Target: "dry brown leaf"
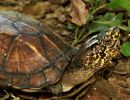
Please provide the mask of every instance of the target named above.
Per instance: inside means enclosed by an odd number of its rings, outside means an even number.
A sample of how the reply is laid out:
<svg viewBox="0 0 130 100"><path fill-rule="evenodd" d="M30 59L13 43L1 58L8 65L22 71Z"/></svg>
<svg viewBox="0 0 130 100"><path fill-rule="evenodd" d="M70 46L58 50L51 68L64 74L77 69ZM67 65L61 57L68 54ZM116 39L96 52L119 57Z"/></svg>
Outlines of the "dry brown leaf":
<svg viewBox="0 0 130 100"><path fill-rule="evenodd" d="M71 5L72 3L71 7L70 16L72 17L71 21L76 24L80 26L86 24L86 22L87 18L86 18L88 14L88 9L86 7L85 3L81 0L71 0Z"/></svg>
<svg viewBox="0 0 130 100"><path fill-rule="evenodd" d="M40 18L42 16L51 9L50 8L49 6L52 5L50 3L46 1L47 2L38 2L34 5L29 5L24 7L24 13L26 13L32 15L36 18Z"/></svg>

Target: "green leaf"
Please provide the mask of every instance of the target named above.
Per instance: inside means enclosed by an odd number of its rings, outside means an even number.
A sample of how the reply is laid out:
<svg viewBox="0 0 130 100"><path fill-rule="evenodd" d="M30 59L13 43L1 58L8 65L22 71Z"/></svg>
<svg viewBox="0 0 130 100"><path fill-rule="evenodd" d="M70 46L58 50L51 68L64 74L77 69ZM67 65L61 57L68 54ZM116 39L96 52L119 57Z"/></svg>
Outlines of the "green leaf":
<svg viewBox="0 0 130 100"><path fill-rule="evenodd" d="M128 21L128 26L130 29L130 18Z"/></svg>
<svg viewBox="0 0 130 100"><path fill-rule="evenodd" d="M96 23L92 23L88 26L89 32L89 34L96 32L99 32L109 27L106 26L101 24Z"/></svg>
<svg viewBox="0 0 130 100"><path fill-rule="evenodd" d="M89 34L96 32L98 32L110 27L116 27L114 26L118 27L121 26L123 19L122 14L117 14L117 15L113 13L107 13L103 16L100 16L98 19L93 21L93 23L89 24L88 28L89 30Z"/></svg>
<svg viewBox="0 0 130 100"><path fill-rule="evenodd" d="M126 42L122 44L124 45L121 46L121 52L124 56L129 57L130 55L130 42Z"/></svg>
<svg viewBox="0 0 130 100"><path fill-rule="evenodd" d="M128 23L127 31L130 32L130 20L129 18Z"/></svg>
<svg viewBox="0 0 130 100"><path fill-rule="evenodd" d="M125 31L130 32L130 19L128 19L128 26L123 26L125 29Z"/></svg>
<svg viewBox="0 0 130 100"><path fill-rule="evenodd" d="M122 16L121 14L116 15L113 13L106 13L105 17L104 15L103 18L100 19L100 21L110 21L111 24L109 25L120 25L121 24ZM106 22L106 24L107 24L107 23Z"/></svg>
<svg viewBox="0 0 130 100"><path fill-rule="evenodd" d="M130 11L130 0L111 0L110 3L107 4L107 6L113 8L113 9L117 9L122 8L128 11Z"/></svg>
<svg viewBox="0 0 130 100"><path fill-rule="evenodd" d="M123 18L122 14L117 14L117 15L113 13L106 13L105 15L99 18L96 22L101 23L99 24L103 24L107 26L114 27L112 26L117 26L117 27L121 25L123 20Z"/></svg>

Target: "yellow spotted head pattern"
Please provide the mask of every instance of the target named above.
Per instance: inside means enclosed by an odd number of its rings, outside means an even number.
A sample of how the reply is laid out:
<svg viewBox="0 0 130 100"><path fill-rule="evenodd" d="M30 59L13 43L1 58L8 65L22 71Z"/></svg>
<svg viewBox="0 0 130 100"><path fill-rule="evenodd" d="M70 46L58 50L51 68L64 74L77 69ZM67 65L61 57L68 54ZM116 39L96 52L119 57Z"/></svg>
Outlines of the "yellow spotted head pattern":
<svg viewBox="0 0 130 100"><path fill-rule="evenodd" d="M120 32L118 28L114 27L111 28L107 30L105 30L107 31L102 34L100 32L99 37L100 39L100 35L104 35L105 36L101 36L101 38L99 42L98 41L98 46L99 44L102 48L103 49L104 48L105 49L104 52L106 53L106 57L108 55L114 57L112 56L116 56L116 52L118 48L119 50L120 40Z"/></svg>
<svg viewBox="0 0 130 100"><path fill-rule="evenodd" d="M103 68L109 64L113 58L117 56L119 54L120 40L120 32L118 28L115 27L111 27L113 28L108 29L101 33L97 35L97 38L98 42L87 48L83 50L84 52L83 56L82 57L84 64L87 69L88 71L88 69L92 69L94 72L99 70L99 69Z"/></svg>

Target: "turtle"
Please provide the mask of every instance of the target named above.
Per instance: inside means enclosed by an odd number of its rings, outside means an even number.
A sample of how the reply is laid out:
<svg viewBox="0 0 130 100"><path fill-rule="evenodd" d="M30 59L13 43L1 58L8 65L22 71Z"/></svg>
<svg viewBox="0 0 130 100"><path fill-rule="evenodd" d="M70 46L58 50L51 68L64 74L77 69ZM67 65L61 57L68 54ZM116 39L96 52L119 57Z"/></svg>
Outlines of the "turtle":
<svg viewBox="0 0 130 100"><path fill-rule="evenodd" d="M0 87L11 87L20 90L30 92L35 91L39 91L45 88L50 92L54 94L58 94L69 91L74 87L82 83L86 83L95 73L102 69L106 67L111 63L112 59L116 57L120 48L120 32L118 28L112 27L98 34L94 35L90 38L86 40L84 44L79 48L73 47L62 39L59 35L52 31L48 26L44 24L32 17L18 12L12 11L0 11Z"/></svg>

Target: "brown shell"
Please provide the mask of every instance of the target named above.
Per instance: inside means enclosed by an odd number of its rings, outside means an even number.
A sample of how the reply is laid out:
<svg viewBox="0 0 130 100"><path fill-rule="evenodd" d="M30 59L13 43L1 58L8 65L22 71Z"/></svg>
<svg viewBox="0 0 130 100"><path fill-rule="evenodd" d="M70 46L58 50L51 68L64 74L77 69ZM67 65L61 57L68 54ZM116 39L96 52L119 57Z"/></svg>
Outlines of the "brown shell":
<svg viewBox="0 0 130 100"><path fill-rule="evenodd" d="M47 85L52 84L58 81L58 80L61 76L65 68L68 63L66 55L66 53L72 48L68 45L59 37L54 33L51 32L47 27L36 20L29 16L26 16L22 14L14 12L8 11L4 11L6 12L0 12L0 85L16 87L21 89L26 88L39 88L47 86Z"/></svg>

